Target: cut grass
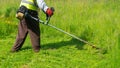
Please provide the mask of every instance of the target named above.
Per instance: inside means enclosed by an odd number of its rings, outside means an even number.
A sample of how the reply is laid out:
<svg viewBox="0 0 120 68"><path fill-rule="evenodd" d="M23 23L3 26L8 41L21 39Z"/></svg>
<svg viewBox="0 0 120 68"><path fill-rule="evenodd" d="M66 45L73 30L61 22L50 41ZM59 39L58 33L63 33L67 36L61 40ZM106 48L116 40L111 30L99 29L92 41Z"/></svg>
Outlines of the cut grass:
<svg viewBox="0 0 120 68"><path fill-rule="evenodd" d="M16 10L16 8L18 8L20 1L17 3L14 3L15 0L11 1L5 0L2 2L0 2L0 4L4 6L0 7L4 10L0 10L0 31L0 55L0 68L119 68L120 58L119 54L120 50L120 31L119 33L120 27L120 22L119 24L120 18L120 12L119 1L109 0L111 1L103 0L63 0L57 1L51 0L45 2L50 6L54 6L55 8L55 12L52 18L51 19L50 24L54 25L58 27L87 41L95 44L99 47L107 50L107 53L103 54L97 53L96 54L97 50L93 49L89 46L88 45L78 41L58 31L47 26L41 25L40 24L41 32L41 50L38 54L33 52L29 36L27 38L24 45L20 51L16 53L11 53L9 52L11 48L14 43L17 31L18 20L14 18ZM45 20L45 15L41 11L40 15L40 19ZM5 4L8 3L7 5ZM15 8L10 8L13 7Z"/></svg>

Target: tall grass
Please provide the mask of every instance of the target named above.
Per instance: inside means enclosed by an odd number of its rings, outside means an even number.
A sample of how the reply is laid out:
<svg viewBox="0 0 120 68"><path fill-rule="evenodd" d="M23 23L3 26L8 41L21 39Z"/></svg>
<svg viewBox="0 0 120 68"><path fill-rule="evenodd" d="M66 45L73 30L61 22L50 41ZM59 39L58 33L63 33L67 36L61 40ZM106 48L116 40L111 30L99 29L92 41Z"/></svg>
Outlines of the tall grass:
<svg viewBox="0 0 120 68"><path fill-rule="evenodd" d="M80 37L81 38L93 43L97 45L96 46L106 49L107 49L108 53L111 53L105 58L109 59L104 62L105 63L109 65L98 66L100 65L96 66L98 67L108 68L115 68L119 66L119 61L117 61L120 57L118 56L119 52L119 45L117 44L120 31L119 33L120 27L119 29L120 24L119 22L120 14L119 16L120 12L119 13L120 8L118 2L119 4L119 1L109 0L111 1L103 0L84 0L73 0L67 1L69 0L63 1L59 1L54 3L54 1L52 0L47 2L50 3L48 4L55 6L56 11L54 16L51 21L51 24L53 24L60 28L61 28L66 31L74 34ZM49 34L53 36L54 36L56 35L62 37L67 35L60 34L53 30L53 33L51 29L50 30L48 29L45 30L43 26L44 32L43 35ZM51 32L52 34L49 33Z"/></svg>
<svg viewBox="0 0 120 68"><path fill-rule="evenodd" d="M23 50L24 51L18 52L20 53L11 54L10 53L8 57L6 57L7 55L6 51L5 54L0 56L0 60L3 60L0 62L0 66L4 68L4 67L8 67L11 68L11 65L13 68L15 67L19 68L20 67L25 67L32 68L34 67L39 68L37 67L46 68L119 68L120 58L119 52L120 52L120 25L119 20L120 22L120 7L119 5L120 1L118 0L68 0L45 0L47 4L47 5L52 6L55 8L55 12L52 18L51 19L50 24L54 25L70 33L74 34L80 38L93 43L97 46L106 50L107 50L107 53L105 54L93 53L97 51L93 49L85 44L80 43L68 36L62 33L44 25L40 25L41 31L41 38L42 50L39 54L35 54L30 51L32 50L28 48L27 52ZM16 11L19 6L20 0L17 0L17 2L18 3L14 3L16 0L8 1L10 0L3 0L5 1L0 1L0 5L4 6L0 6L2 9L0 12L0 39L5 39L8 42L5 44L0 40L0 45L5 45L11 44L12 46L13 39L17 32L17 24L18 20L16 18L15 20L15 15ZM44 13L40 11L40 19L45 20L45 15ZM9 50L10 46L9 45L6 49L2 46L0 46L0 48L4 48L0 50L1 51ZM31 44L27 41L26 45L30 45ZM9 37L9 36L13 36L9 38L8 39L4 37ZM10 41L7 40L11 39L11 43ZM41 64L36 64L36 63L40 63ZM24 57L21 56L26 56ZM3 61L5 60L6 62ZM3 62L4 64L1 63ZM11 63L8 62L13 62Z"/></svg>
<svg viewBox="0 0 120 68"><path fill-rule="evenodd" d="M19 7L19 4L20 0L17 0L17 2L16 4L15 2L16 0L11 0L13 1L7 0L2 0L4 1L0 0L0 25L1 23L0 30L0 37L3 38L10 35L15 32L17 32L16 27L18 23L16 23L17 21L17 19L15 19L15 15L18 7Z"/></svg>

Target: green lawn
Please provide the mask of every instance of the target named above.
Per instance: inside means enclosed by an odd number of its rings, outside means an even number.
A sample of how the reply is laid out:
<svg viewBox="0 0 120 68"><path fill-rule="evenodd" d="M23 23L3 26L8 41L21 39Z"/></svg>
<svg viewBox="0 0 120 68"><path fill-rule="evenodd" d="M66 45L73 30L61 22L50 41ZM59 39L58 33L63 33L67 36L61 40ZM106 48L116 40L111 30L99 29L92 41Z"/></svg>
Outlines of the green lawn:
<svg viewBox="0 0 120 68"><path fill-rule="evenodd" d="M52 18L51 19L50 24L55 25L55 26L64 30L79 37L80 38L85 40L94 44L98 47L102 48L104 50L99 51L93 48L87 44L82 43L75 39L54 29L49 27L42 24L40 25L41 31L41 51L38 53L34 53L32 49L32 47L29 36L29 34L27 38L24 45L20 51L16 53L10 53L10 50L13 45L14 44L17 32L17 26L19 21L15 18L15 13L19 6L20 0L18 0L15 2L16 0L8 1L10 0L3 0L5 1L0 1L0 30L0 68L120 68L119 66L120 62L120 54L119 56L120 50L120 7L119 5L120 1L118 0L59 0L61 1L57 0L56 1L52 0L45 0L48 6L52 6L55 8L55 12ZM45 20L45 15L41 10L39 15L40 19ZM106 52L103 51L106 50Z"/></svg>

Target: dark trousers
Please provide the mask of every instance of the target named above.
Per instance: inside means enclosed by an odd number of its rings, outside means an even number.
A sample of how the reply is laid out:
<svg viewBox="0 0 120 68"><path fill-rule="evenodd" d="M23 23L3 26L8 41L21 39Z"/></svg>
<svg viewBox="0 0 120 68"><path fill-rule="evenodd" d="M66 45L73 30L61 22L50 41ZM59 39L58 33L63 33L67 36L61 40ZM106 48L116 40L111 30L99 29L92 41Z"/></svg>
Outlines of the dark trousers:
<svg viewBox="0 0 120 68"><path fill-rule="evenodd" d="M37 22L31 19L23 18L25 19L21 20L18 26L18 33L15 44L14 45L12 49L12 51L18 51L22 46L23 45L27 35L29 33L32 45L33 49L35 52L39 52L40 48L40 33L39 22Z"/></svg>

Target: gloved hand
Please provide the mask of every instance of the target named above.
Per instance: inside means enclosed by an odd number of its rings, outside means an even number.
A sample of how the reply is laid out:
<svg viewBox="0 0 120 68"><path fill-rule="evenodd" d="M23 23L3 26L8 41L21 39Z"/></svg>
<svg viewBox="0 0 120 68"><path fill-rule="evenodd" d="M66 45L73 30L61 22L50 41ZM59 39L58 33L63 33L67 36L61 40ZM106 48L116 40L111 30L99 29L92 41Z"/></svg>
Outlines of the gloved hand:
<svg viewBox="0 0 120 68"><path fill-rule="evenodd" d="M29 10L24 6L20 6L18 10L17 9L16 19L17 17L20 21L21 20L25 17L25 13Z"/></svg>
<svg viewBox="0 0 120 68"><path fill-rule="evenodd" d="M53 7L49 8L48 8L46 12L47 17L51 17L53 15L54 9Z"/></svg>
<svg viewBox="0 0 120 68"><path fill-rule="evenodd" d="M24 14L20 12L19 11L16 15L16 19L17 17L20 21L21 20L24 18Z"/></svg>

